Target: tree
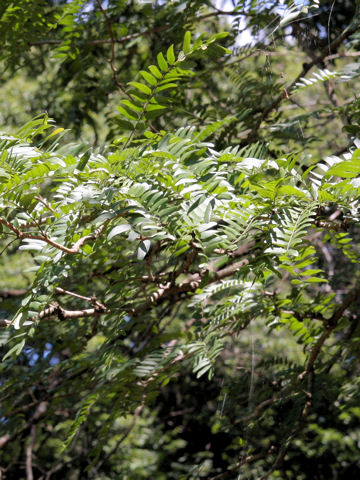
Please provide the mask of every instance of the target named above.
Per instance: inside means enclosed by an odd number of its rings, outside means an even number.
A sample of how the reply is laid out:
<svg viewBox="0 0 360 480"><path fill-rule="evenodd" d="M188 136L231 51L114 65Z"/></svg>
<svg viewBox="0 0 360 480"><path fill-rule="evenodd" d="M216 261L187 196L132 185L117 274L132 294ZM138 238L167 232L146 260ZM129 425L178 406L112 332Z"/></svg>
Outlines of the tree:
<svg viewBox="0 0 360 480"><path fill-rule="evenodd" d="M349 5L344 18L334 6L326 9L315 0L306 6L285 2L234 1L232 11L203 1L175 2L38 2L23 0L2 4L0 33L3 43L2 62L7 69L4 90L18 84L35 92L31 119L21 128L8 112L9 127L16 133L2 133L1 144L1 314L3 361L1 365L1 470L3 478L51 479L224 478L357 478L359 470L358 443L360 435L358 405L359 292L359 202L358 65L347 59L358 56L358 16ZM239 32L245 26L252 35L253 45L233 46ZM307 24L318 41L317 50L302 40ZM222 17L234 19L223 34ZM324 24L331 26L323 43ZM78 134L89 139L92 145L78 139ZM302 58L294 68L292 58ZM107 117L107 128L99 125Z"/></svg>

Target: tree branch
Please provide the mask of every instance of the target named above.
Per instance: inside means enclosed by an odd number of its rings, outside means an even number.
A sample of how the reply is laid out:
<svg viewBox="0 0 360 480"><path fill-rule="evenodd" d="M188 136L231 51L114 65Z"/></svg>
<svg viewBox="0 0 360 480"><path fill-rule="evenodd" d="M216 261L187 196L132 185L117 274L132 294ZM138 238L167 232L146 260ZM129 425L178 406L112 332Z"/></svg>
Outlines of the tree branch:
<svg viewBox="0 0 360 480"><path fill-rule="evenodd" d="M93 308L77 310L67 310L63 308L57 303L54 302L47 308L41 311L36 319L45 319L50 317L56 314L60 320L64 320L70 318L78 318L95 316L110 312L104 307L102 308L97 306Z"/></svg>
<svg viewBox="0 0 360 480"><path fill-rule="evenodd" d="M37 235L26 233L14 226L10 223L4 219L0 218L0 223L7 227L9 229L20 239L30 239L42 241L66 253L71 254L78 254L83 246L85 244L91 240L95 240L104 230L108 222L107 221L97 229L90 235L85 236L81 238L70 248L60 244L49 237L45 235Z"/></svg>
<svg viewBox="0 0 360 480"><path fill-rule="evenodd" d="M29 441L29 442L26 448L26 479L29 480L33 480L32 458L34 445L36 436L36 426L32 424L31 431Z"/></svg>
<svg viewBox="0 0 360 480"><path fill-rule="evenodd" d="M232 275L237 271L249 263L249 258L246 258L227 266L220 270L215 270L213 264L197 273L190 275L187 280L179 284L174 284L172 281L162 285L140 306L127 310L128 314L134 317L138 316L154 306L158 306L165 301L183 294L195 292L204 277L208 274L212 277L207 284L210 284ZM93 303L93 308L74 310L67 310L63 308L56 302L52 303L51 305L40 312L33 320L47 319L55 315L61 320L73 318L91 317L111 313L113 310L107 308L94 297L85 297L56 286L55 293L70 295ZM232 257L241 256L247 253L251 250L253 243L240 246L236 251L232 253ZM0 327L8 327L12 322L6 318L0 321Z"/></svg>
<svg viewBox="0 0 360 480"><path fill-rule="evenodd" d="M36 316L30 319L34 321L47 319L53 316L57 316L61 320L89 317L98 316L112 312L95 299L95 306L92 308L77 310L67 310L63 308L56 302L53 303L48 307L43 310ZM11 325L13 321L6 319L2 319L0 322L0 327L7 327Z"/></svg>
<svg viewBox="0 0 360 480"><path fill-rule="evenodd" d="M209 273L212 275L212 279L206 284L209 284L227 277L231 275L249 263L249 259L246 258L229 266L217 271L209 269L205 269L200 272L189 276L186 282L183 282L177 285L172 286L171 282L161 286L156 292L152 294L146 302L138 307L134 308L129 311L129 314L133 316L138 316L151 308L152 306L160 304L166 300L181 294L195 292L205 275Z"/></svg>

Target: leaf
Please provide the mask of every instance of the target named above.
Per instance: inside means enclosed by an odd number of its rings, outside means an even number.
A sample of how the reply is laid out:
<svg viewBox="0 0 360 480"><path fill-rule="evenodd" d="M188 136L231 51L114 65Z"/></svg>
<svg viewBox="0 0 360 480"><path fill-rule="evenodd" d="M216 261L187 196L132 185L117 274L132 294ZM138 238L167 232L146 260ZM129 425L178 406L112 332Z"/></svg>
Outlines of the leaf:
<svg viewBox="0 0 360 480"><path fill-rule="evenodd" d="M13 325L15 330L21 329L20 328L20 322L23 315L23 313L21 312L17 314L12 321L12 325ZM28 298L31 299L31 296Z"/></svg>
<svg viewBox="0 0 360 480"><path fill-rule="evenodd" d="M149 73L145 71L141 70L140 73L145 80L146 81L151 85L154 86L157 84L157 81L155 77Z"/></svg>
<svg viewBox="0 0 360 480"><path fill-rule="evenodd" d="M173 83L168 83L166 84L156 88L156 93L161 92L159 91L163 91L167 89L173 88L177 88L178 86L177 84Z"/></svg>
<svg viewBox="0 0 360 480"><path fill-rule="evenodd" d="M297 12L292 12L285 15L282 19L279 24L279 26L284 26L286 25L296 18L300 15L301 11L295 11Z"/></svg>
<svg viewBox="0 0 360 480"><path fill-rule="evenodd" d="M173 45L172 45L168 48L167 52L166 57L167 55L167 60L170 65L174 65L175 61L175 58Z"/></svg>
<svg viewBox="0 0 360 480"><path fill-rule="evenodd" d="M141 241L138 248L137 257L139 260L143 260L149 251L150 249L151 244L150 240L145 240Z"/></svg>
<svg viewBox="0 0 360 480"><path fill-rule="evenodd" d="M147 95L151 95L152 91L149 87L144 84L137 82L129 82L129 86L130 85L134 87L143 93L144 93Z"/></svg>
<svg viewBox="0 0 360 480"><path fill-rule="evenodd" d="M51 134L44 139L44 143L54 136L65 131L65 129L60 127L58 128L57 128L52 132L51 133Z"/></svg>
<svg viewBox="0 0 360 480"><path fill-rule="evenodd" d="M131 101L127 99L125 99L121 101L121 103L131 109L136 112L140 112L142 111L142 107L135 105L134 102Z"/></svg>
<svg viewBox="0 0 360 480"><path fill-rule="evenodd" d="M25 345L25 339L22 339L19 343L15 344L4 356L2 360L3 361L7 358L13 355L18 356L19 356L23 349Z"/></svg>
<svg viewBox="0 0 360 480"><path fill-rule="evenodd" d="M88 151L83 154L82 155L77 165L77 170L82 171L84 170L91 156L91 150L89 149Z"/></svg>
<svg viewBox="0 0 360 480"><path fill-rule="evenodd" d="M161 70L165 72L168 70L168 65L162 53L160 52L157 56L157 58L158 64Z"/></svg>
<svg viewBox="0 0 360 480"><path fill-rule="evenodd" d="M162 79L163 77L161 73L158 68L154 65L152 65L148 67L151 72L154 76L155 77L158 79Z"/></svg>
<svg viewBox="0 0 360 480"><path fill-rule="evenodd" d="M360 172L360 162L358 158L352 159L354 160L344 161L333 166L328 169L326 173L327 177L332 175L337 176L343 178L354 178L358 176Z"/></svg>
<svg viewBox="0 0 360 480"><path fill-rule="evenodd" d="M154 105L155 104L150 104L146 107L146 111L150 112L153 111L163 110L167 108L168 107L166 107L158 104Z"/></svg>
<svg viewBox="0 0 360 480"><path fill-rule="evenodd" d="M302 191L297 188L290 185L282 185L278 190L278 194L283 195L291 195L299 197L306 198L306 195Z"/></svg>
<svg viewBox="0 0 360 480"><path fill-rule="evenodd" d="M185 55L189 53L191 50L191 32L187 30L184 36L183 45L183 49L182 49Z"/></svg>
<svg viewBox="0 0 360 480"><path fill-rule="evenodd" d="M107 237L107 240L110 240L115 236L128 231L132 229L131 225L127 224L120 224L122 225L115 226L109 233Z"/></svg>
<svg viewBox="0 0 360 480"><path fill-rule="evenodd" d="M210 36L209 42L214 42L212 41L219 40L225 38L229 36L229 32L221 32L214 34Z"/></svg>
<svg viewBox="0 0 360 480"><path fill-rule="evenodd" d="M233 52L229 49L223 46L219 45L216 47L220 49L225 53L231 55Z"/></svg>
<svg viewBox="0 0 360 480"><path fill-rule="evenodd" d="M121 106L117 106L119 107L116 107L119 112L127 118L131 120L132 120L136 121L137 119L138 118L128 112L126 109Z"/></svg>

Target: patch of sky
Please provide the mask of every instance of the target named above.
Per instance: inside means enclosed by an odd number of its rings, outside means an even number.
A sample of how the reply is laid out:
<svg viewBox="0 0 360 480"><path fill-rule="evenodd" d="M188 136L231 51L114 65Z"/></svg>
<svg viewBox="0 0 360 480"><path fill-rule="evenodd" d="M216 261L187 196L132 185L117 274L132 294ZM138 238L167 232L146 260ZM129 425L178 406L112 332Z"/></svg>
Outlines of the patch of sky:
<svg viewBox="0 0 360 480"><path fill-rule="evenodd" d="M27 347L25 350L25 354L28 356L29 360L29 366L33 366L40 360L38 359L44 360L52 354L53 348L52 344L48 343L46 343L42 356L40 358L40 355L34 351L31 347ZM55 356L50 358L49 363L51 366L56 365L59 363L59 359Z"/></svg>

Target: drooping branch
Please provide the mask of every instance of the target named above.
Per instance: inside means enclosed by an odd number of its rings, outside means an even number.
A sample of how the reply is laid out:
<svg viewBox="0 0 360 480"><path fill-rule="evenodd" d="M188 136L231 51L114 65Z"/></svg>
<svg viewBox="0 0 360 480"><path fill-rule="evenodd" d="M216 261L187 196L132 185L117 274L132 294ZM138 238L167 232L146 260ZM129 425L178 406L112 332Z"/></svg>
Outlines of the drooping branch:
<svg viewBox="0 0 360 480"><path fill-rule="evenodd" d="M50 403L49 401L42 400L38 405L34 413L30 419L21 426L21 428L11 434L7 433L0 437L0 448L2 448L11 440L17 436L21 433L27 430L37 423L40 418L44 415L48 408Z"/></svg>

